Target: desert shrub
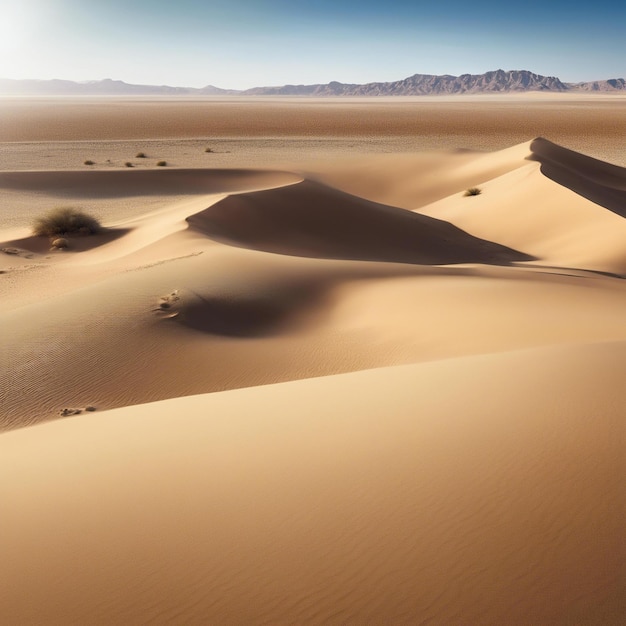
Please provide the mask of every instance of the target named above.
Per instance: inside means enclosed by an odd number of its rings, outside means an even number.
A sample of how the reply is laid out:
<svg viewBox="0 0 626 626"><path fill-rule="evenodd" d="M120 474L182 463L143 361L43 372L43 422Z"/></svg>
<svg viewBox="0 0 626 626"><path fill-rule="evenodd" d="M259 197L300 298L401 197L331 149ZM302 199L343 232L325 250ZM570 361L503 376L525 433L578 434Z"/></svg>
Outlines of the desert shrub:
<svg viewBox="0 0 626 626"><path fill-rule="evenodd" d="M464 196L475 196L479 195L483 192L480 188L476 187L471 187L473 188L469 188L465 191Z"/></svg>
<svg viewBox="0 0 626 626"><path fill-rule="evenodd" d="M67 239L63 238L56 238L52 240L51 245L53 248L60 249L64 249L69 247L69 243Z"/></svg>
<svg viewBox="0 0 626 626"><path fill-rule="evenodd" d="M125 165L126 167L130 168L134 167L133 163L130 162L126 162Z"/></svg>
<svg viewBox="0 0 626 626"><path fill-rule="evenodd" d="M94 161L90 160L85 160L84 163L84 165L93 165L95 164Z"/></svg>
<svg viewBox="0 0 626 626"><path fill-rule="evenodd" d="M69 207L58 207L50 211L44 215L36 219L33 224L33 231L35 235L40 236L55 237L60 235L75 234L87 235L96 233L101 230L101 226L98 220L92 216L75 208Z"/></svg>
<svg viewBox="0 0 626 626"><path fill-rule="evenodd" d="M166 166L167 164L167 162L163 160L156 162L157 167L158 166Z"/></svg>
<svg viewBox="0 0 626 626"><path fill-rule="evenodd" d="M213 149L209 147L208 146L205 150L205 153L213 153Z"/></svg>
<svg viewBox="0 0 626 626"><path fill-rule="evenodd" d="M135 158L146 158L146 156L144 152L138 152L135 156Z"/></svg>

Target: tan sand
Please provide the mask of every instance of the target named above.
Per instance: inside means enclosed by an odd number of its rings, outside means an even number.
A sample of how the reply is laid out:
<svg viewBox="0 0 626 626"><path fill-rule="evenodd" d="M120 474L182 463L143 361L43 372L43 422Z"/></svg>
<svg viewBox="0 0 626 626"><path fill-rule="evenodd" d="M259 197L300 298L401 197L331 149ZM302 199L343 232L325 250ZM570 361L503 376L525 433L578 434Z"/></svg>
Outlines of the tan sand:
<svg viewBox="0 0 626 626"><path fill-rule="evenodd" d="M619 624L626 608L623 587L623 410L609 390L621 389L626 359L626 342L555 347L405 366L169 401L64 420L3 435L0 439L0 480L3 496L1 607L4 623L296 623L317 624L456 623Z"/></svg>
<svg viewBox="0 0 626 626"><path fill-rule="evenodd" d="M0 498L3 510L0 622L53 624L167 623L440 624L618 624L626 610L624 587L624 451L626 311L626 170L570 150L543 138L492 152L363 154L319 161L287 152L294 164L252 169L71 167L1 170L0 249L0 350ZM108 229L95 237L70 237L69 251L51 251L47 240L30 236L28 221L54 204L72 204L97 211ZM479 196L462 195L470 185L482 188Z"/></svg>
<svg viewBox="0 0 626 626"><path fill-rule="evenodd" d="M352 155L373 152L409 152L447 149L500 150L541 135L571 149L626 167L622 138L626 135L626 95L536 94L521 95L370 98L241 98L219 97L197 98L0 98L0 144L11 141L10 151L0 150L0 170L78 168L87 158L95 161L97 167L123 167L127 160L139 167L152 166L161 158L179 167L261 167L273 163L293 164L294 158ZM148 160L134 159L138 151L145 151ZM214 154L204 154L205 147L213 148ZM66 157L72 165L62 165Z"/></svg>

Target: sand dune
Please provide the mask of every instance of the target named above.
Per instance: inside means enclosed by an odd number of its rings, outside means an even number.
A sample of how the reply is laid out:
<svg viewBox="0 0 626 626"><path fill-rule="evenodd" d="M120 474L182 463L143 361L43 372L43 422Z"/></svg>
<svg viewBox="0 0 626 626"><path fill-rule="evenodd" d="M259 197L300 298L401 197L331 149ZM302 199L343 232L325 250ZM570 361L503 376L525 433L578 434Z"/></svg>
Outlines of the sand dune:
<svg viewBox="0 0 626 626"><path fill-rule="evenodd" d="M69 419L3 435L0 439L0 481L5 509L2 534L1 615L6 623L227 623L464 623L619 624L626 608L623 592L623 522L618 511L623 498L623 371L626 366L625 342L572 346L450 360L182 399Z"/></svg>
<svg viewBox="0 0 626 626"><path fill-rule="evenodd" d="M381 154L338 159L312 164L303 170L303 176L376 202L409 209L416 209L453 194L461 193L467 189L525 166L525 158L531 155L530 141L492 153L483 153L464 150L445 153Z"/></svg>
<svg viewBox="0 0 626 626"><path fill-rule="evenodd" d="M24 233L29 231L23 227L52 207L62 205L77 205L107 221L125 221L134 217L142 217L149 212L170 207L173 203L193 197L263 189L300 180L300 176L278 170L246 169L146 169L133 168L122 170L19 171L0 171L0 188L6 201L7 211L0 214L0 227L22 227Z"/></svg>
<svg viewBox="0 0 626 626"><path fill-rule="evenodd" d="M576 173L582 178L608 188L622 191L626 190L626 172L625 168L606 163L560 146L543 138L537 138L530 143L530 148L534 159L540 162L544 165L551 164Z"/></svg>
<svg viewBox="0 0 626 626"><path fill-rule="evenodd" d="M454 195L417 209L420 213L447 220L474 235L520 249L538 258L538 263L566 268L588 269L626 275L626 256L624 246L626 238L626 223L620 213L619 205L623 208L626 197L620 188L626 179L626 170L572 152L539 138L530 143L527 159L533 162L481 184L482 195L469 199Z"/></svg>
<svg viewBox="0 0 626 626"><path fill-rule="evenodd" d="M480 240L447 223L390 206L376 204L305 180L305 182L268 191L233 195L213 205L205 211L187 218L192 227L218 240L255 249L297 256L400 262L422 264L442 264L471 262L502 263L530 260L529 256L491 242Z"/></svg>
<svg viewBox="0 0 626 626"><path fill-rule="evenodd" d="M542 173L559 184L568 188L580 195L614 212L622 217L626 217L626 169L605 163L560 147L540 137L531 143L533 158L540 162Z"/></svg>
<svg viewBox="0 0 626 626"><path fill-rule="evenodd" d="M2 553L7 567L0 569L0 623L244 623L619 624L624 612L623 500L626 337L625 170L540 138L494 152L373 155L263 170L188 169L0 172L0 189L9 203L0 215L0 256L0 355L0 500L3 504ZM30 217L62 202L96 209L107 228L101 236L71 237L69 251L51 251L49 241L29 234ZM480 196L463 196L469 186L480 186Z"/></svg>

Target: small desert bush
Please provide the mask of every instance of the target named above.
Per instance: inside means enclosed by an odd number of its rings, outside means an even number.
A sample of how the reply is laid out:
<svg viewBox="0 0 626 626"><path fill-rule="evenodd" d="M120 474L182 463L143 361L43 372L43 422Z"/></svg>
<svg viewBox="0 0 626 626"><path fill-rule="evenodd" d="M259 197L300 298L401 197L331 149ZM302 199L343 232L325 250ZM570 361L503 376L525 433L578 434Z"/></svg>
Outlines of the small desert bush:
<svg viewBox="0 0 626 626"><path fill-rule="evenodd" d="M84 165L93 165L95 164L94 161L90 160L85 160L84 163Z"/></svg>
<svg viewBox="0 0 626 626"><path fill-rule="evenodd" d="M205 150L205 153L213 153L213 149L209 147L208 146Z"/></svg>
<svg viewBox="0 0 626 626"><path fill-rule="evenodd" d="M471 187L473 188L469 188L465 191L464 196L468 197L469 196L475 196L479 195L483 192L480 188L476 187Z"/></svg>
<svg viewBox="0 0 626 626"><path fill-rule="evenodd" d="M134 167L133 163L131 162L126 162L125 165L126 167L130 168Z"/></svg>
<svg viewBox="0 0 626 626"><path fill-rule="evenodd" d="M52 240L51 244L52 248L59 249L65 249L69 247L69 243L67 239L63 238L56 238Z"/></svg>
<svg viewBox="0 0 626 626"><path fill-rule="evenodd" d="M144 152L138 152L135 156L135 158L146 158L146 156Z"/></svg>
<svg viewBox="0 0 626 626"><path fill-rule="evenodd" d="M58 207L50 211L44 215L36 219L33 224L33 231L35 235L55 238L60 235L75 234L85 235L94 234L101 230L101 226L98 220L92 216L77 209L70 207Z"/></svg>
<svg viewBox="0 0 626 626"><path fill-rule="evenodd" d="M167 164L167 162L163 160L156 162L157 167L158 166L166 166Z"/></svg>

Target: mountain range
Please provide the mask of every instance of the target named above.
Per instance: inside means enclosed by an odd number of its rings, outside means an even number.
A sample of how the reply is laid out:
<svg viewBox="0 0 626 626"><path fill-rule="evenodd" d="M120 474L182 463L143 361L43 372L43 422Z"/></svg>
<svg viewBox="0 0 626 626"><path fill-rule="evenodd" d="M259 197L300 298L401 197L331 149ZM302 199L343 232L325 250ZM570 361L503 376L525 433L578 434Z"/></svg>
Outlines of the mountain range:
<svg viewBox="0 0 626 626"><path fill-rule="evenodd" d="M626 80L622 78L574 83L562 82L559 78L542 76L526 70L506 71L499 69L481 74L464 74L459 76L416 74L399 81L350 84L333 81L326 84L273 86L269 87L257 87L245 90L233 90L223 89L210 85L200 88L143 85L130 84L117 80L107 79L98 81L78 82L63 80L26 80L0 79L0 95L166 95L175 96L179 95L304 96L404 96L526 92L531 91L554 92L626 92Z"/></svg>

